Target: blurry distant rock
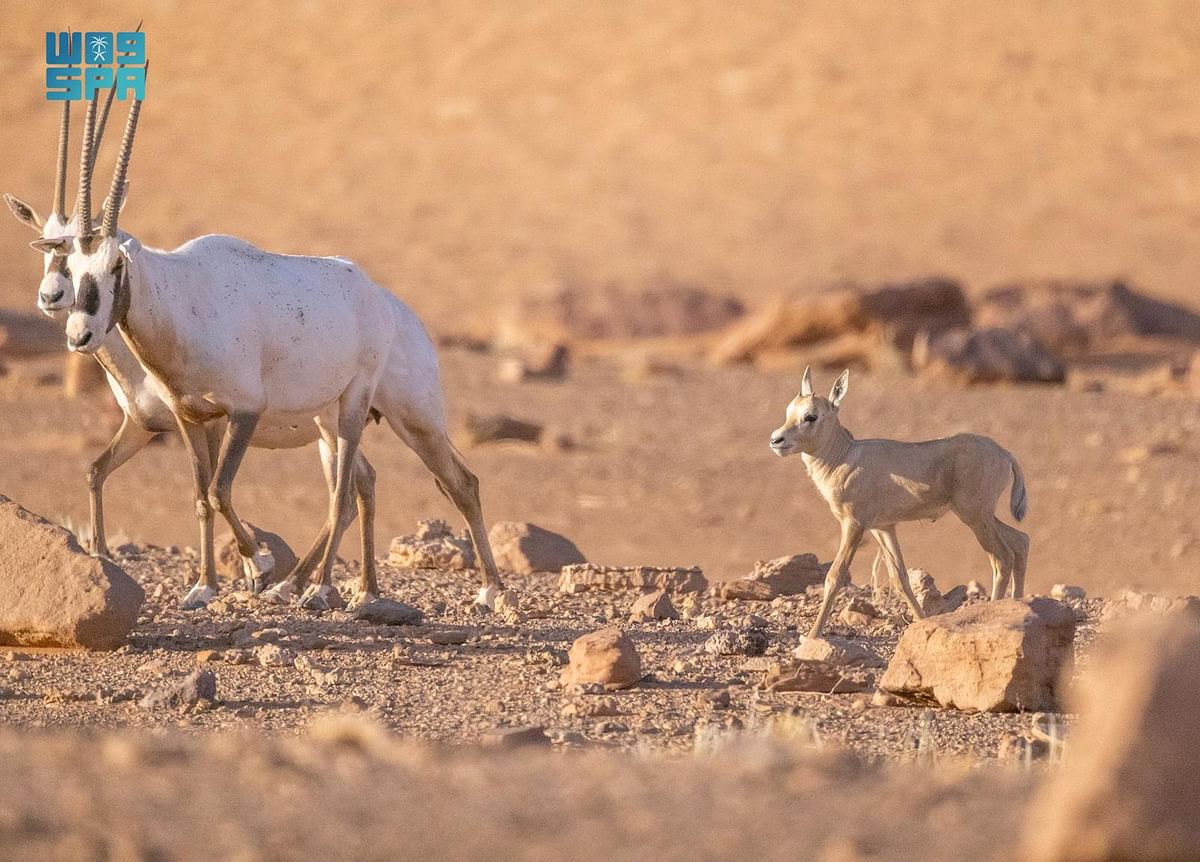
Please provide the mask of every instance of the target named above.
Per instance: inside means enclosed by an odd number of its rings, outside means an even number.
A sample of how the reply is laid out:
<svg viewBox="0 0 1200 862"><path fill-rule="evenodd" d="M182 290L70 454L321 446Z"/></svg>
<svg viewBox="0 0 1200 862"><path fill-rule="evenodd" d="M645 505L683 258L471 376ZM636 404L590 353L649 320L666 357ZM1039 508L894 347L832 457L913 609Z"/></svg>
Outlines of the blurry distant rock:
<svg viewBox="0 0 1200 862"><path fill-rule="evenodd" d="M1194 595L1182 596L1166 596L1133 589L1126 589L1114 599L1105 603L1101 616L1106 620L1119 619L1136 612L1143 612L1160 615L1177 614L1189 616L1196 620L1200 620L1200 597Z"/></svg>
<svg viewBox="0 0 1200 862"><path fill-rule="evenodd" d="M1021 858L1050 862L1070 862L1101 859L1200 859L1200 818L1196 815L1200 794L1200 728L1196 715L1196 694L1200 689L1200 625L1193 619L1179 616L1165 619L1146 617L1129 621L1100 643L1092 668L1072 697L1071 709L1082 716L1071 737L1069 767L1054 772L1030 807L1030 821Z"/></svg>
<svg viewBox="0 0 1200 862"><path fill-rule="evenodd" d="M912 354L912 368L922 375L968 383L1021 382L1059 383L1066 379L1066 367L1060 357L1039 344L1028 330L994 328L978 329L959 328L934 335L921 334L914 343Z"/></svg>
<svg viewBox="0 0 1200 862"><path fill-rule="evenodd" d="M0 644L11 645L82 647L93 649L115 649L124 643L135 623L144 598L143 589L119 567L108 559L91 557L78 544L73 535L0 494Z"/></svg>
<svg viewBox="0 0 1200 862"><path fill-rule="evenodd" d="M538 747L549 746L551 742L543 727L539 726L509 727L498 727L485 732L480 739L483 746L505 749L519 748L533 746Z"/></svg>
<svg viewBox="0 0 1200 862"><path fill-rule="evenodd" d="M641 662L632 640L617 628L606 628L583 635L574 642L569 652L568 665L563 671L560 678L563 685L597 683L610 690L626 688L635 685L642 677Z"/></svg>
<svg viewBox="0 0 1200 862"><path fill-rule="evenodd" d="M65 346L63 326L40 313L28 312L0 311L0 357L24 359L62 351ZM95 361L88 359L89 364L96 365Z"/></svg>
<svg viewBox="0 0 1200 862"><path fill-rule="evenodd" d="M1054 584L1049 595L1057 601L1082 600L1086 598L1086 592L1084 588L1079 586L1063 584Z"/></svg>
<svg viewBox="0 0 1200 862"><path fill-rule="evenodd" d="M167 709L182 710L192 708L203 702L211 703L215 701L217 688L216 677L212 670L196 669L184 677L167 681L144 696L138 704L144 709Z"/></svg>
<svg viewBox="0 0 1200 862"><path fill-rule="evenodd" d="M891 332L895 341L907 347L918 332L937 332L969 323L970 310L962 287L952 279L931 278L880 286L872 289L849 286L779 302L728 327L709 355L717 364L750 360L761 354L808 345L847 334L875 329Z"/></svg>
<svg viewBox="0 0 1200 862"><path fill-rule="evenodd" d="M286 542L276 533L261 528L243 519L242 524L250 533L256 547L265 546L274 558L274 568L270 580L277 581L287 576L295 567L298 561L294 552ZM228 532L219 540L216 562L218 573L222 578L232 581L244 578L242 559L232 532Z"/></svg>
<svg viewBox="0 0 1200 862"><path fill-rule="evenodd" d="M465 430L471 445L477 445L508 440L533 443L539 443L543 432L543 425L518 419L502 414L482 416L474 414L468 414L465 421Z"/></svg>
<svg viewBox="0 0 1200 862"><path fill-rule="evenodd" d="M389 549L389 562L397 567L413 569L463 569L475 567L475 556L471 541L466 533L456 536L443 519L420 520L416 533L394 538Z"/></svg>
<svg viewBox="0 0 1200 862"><path fill-rule="evenodd" d="M1073 661L1075 614L1072 609L1051 599L1039 598L1028 600L1007 600L971 605L950 613L915 621L904 632L879 686L890 693L908 697L931 698L943 706L994 712L1055 709L1062 671Z"/></svg>
<svg viewBox="0 0 1200 862"><path fill-rule="evenodd" d="M1067 357L1106 348L1112 340L1132 336L1159 336L1200 344L1200 314L1180 306L1138 294L1122 281L1100 282L1044 280L1003 285L988 291L978 304L975 317L977 326L1026 331L1044 348Z"/></svg>
<svg viewBox="0 0 1200 862"><path fill-rule="evenodd" d="M501 343L520 345L540 342L603 339L624 339L691 335L720 328L741 315L745 308L733 297L713 294L699 287L666 277L659 277L640 287L623 286L614 282L603 284L567 283L548 296L525 297L519 300L499 336Z"/></svg>
<svg viewBox="0 0 1200 862"><path fill-rule="evenodd" d="M757 562L750 576L738 580L725 582L720 585L720 594L723 599L733 599L767 601L778 596L803 593L811 586L822 584L828 567L821 564L814 554L801 554Z"/></svg>
<svg viewBox="0 0 1200 862"><path fill-rule="evenodd" d="M679 613L664 590L660 590L642 595L631 607L630 622L649 622L666 619L679 619Z"/></svg>
<svg viewBox="0 0 1200 862"><path fill-rule="evenodd" d="M765 673L761 687L771 691L780 692L798 691L837 694L867 691L874 685L874 675L862 670L848 667L838 667L823 661L798 660L773 663Z"/></svg>
<svg viewBox="0 0 1200 862"><path fill-rule="evenodd" d="M566 345L556 343L533 348L525 349L516 354L504 356L500 359L497 370L497 377L502 383L518 383L530 381L559 381L566 378L568 369L569 351Z"/></svg>
<svg viewBox="0 0 1200 862"><path fill-rule="evenodd" d="M489 531L489 538L497 565L500 569L522 574L537 572L559 572L564 566L586 563L586 559L574 543L566 537L533 524L521 522L496 522Z"/></svg>
<svg viewBox="0 0 1200 862"><path fill-rule="evenodd" d="M638 567L614 567L585 563L563 567L559 582L560 592L571 594L594 590L663 590L674 593L687 593L702 592L708 588L708 582L699 568L669 568L642 566Z"/></svg>
<svg viewBox="0 0 1200 862"><path fill-rule="evenodd" d="M819 638L806 637L792 654L797 660L821 662L836 666L880 667L885 663L879 655L861 644L844 638L830 636Z"/></svg>

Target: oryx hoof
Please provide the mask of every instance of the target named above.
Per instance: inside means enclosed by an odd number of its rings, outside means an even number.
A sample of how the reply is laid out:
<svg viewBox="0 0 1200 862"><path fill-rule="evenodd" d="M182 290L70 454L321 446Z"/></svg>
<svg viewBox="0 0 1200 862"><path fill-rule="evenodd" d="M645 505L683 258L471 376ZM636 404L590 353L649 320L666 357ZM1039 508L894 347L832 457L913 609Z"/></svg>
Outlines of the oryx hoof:
<svg viewBox="0 0 1200 862"><path fill-rule="evenodd" d="M260 600L268 604L285 605L290 603L295 595L295 588L293 584L290 580L283 580L264 590L259 595Z"/></svg>
<svg viewBox="0 0 1200 862"><path fill-rule="evenodd" d="M486 608L494 611L497 597L503 592L502 588L494 584L490 584L483 587L476 596L475 604Z"/></svg>
<svg viewBox="0 0 1200 862"><path fill-rule="evenodd" d="M319 612L342 608L345 604L337 590L331 585L313 584L305 591L300 600L300 607L307 610Z"/></svg>
<svg viewBox="0 0 1200 862"><path fill-rule="evenodd" d="M346 606L346 610L354 610L377 600L377 596L367 591L357 591Z"/></svg>
<svg viewBox="0 0 1200 862"><path fill-rule="evenodd" d="M181 610L196 610L204 608L217 595L215 590L207 586L195 585L183 598L180 603Z"/></svg>
<svg viewBox="0 0 1200 862"><path fill-rule="evenodd" d="M268 584L275 567L275 561L273 556L264 546L260 546L260 550L250 557L242 557L242 568L248 589L255 594L261 593Z"/></svg>

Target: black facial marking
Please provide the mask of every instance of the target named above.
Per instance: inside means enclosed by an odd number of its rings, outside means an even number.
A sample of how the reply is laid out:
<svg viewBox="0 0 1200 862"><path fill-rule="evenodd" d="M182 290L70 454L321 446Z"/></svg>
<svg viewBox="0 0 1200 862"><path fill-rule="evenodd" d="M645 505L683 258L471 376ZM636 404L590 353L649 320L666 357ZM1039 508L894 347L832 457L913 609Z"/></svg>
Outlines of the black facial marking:
<svg viewBox="0 0 1200 862"><path fill-rule="evenodd" d="M94 315L99 311L100 303L100 296L98 286L94 277L90 274L85 274L81 276L77 300L82 311L89 315Z"/></svg>

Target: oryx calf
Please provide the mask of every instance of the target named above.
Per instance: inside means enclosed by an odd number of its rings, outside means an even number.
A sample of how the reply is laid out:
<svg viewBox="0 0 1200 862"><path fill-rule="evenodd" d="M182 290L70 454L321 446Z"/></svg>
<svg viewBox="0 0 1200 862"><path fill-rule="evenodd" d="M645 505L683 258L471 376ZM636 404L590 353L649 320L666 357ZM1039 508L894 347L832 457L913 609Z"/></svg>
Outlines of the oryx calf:
<svg viewBox="0 0 1200 862"><path fill-rule="evenodd" d="M892 579L904 595L916 619L924 616L911 591L895 528L899 522L935 519L952 510L973 532L990 559L993 572L992 599L1004 596L1011 578L1014 598L1022 596L1028 553L1029 535L997 519L994 508L1011 479L1010 511L1018 522L1026 515L1027 499L1023 475L1014 457L989 437L967 434L917 443L880 439L856 440L840 423L837 412L848 388L849 371L842 372L827 398L814 395L810 369L804 370L800 394L788 405L785 424L771 434L770 449L780 456L800 454L815 485L841 524L841 543L826 577L823 602L810 636L819 637L827 621L836 592L850 582L850 564L868 530L879 544Z"/></svg>

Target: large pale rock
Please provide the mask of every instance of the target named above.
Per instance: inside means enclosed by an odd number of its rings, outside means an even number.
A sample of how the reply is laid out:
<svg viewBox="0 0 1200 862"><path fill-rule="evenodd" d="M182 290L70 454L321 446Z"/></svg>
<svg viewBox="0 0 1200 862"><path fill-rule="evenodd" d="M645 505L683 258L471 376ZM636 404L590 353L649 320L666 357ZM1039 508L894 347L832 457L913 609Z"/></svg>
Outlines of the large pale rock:
<svg viewBox="0 0 1200 862"><path fill-rule="evenodd" d="M530 523L516 522L496 522L489 531L489 539L497 565L502 570L523 574L538 572L559 572L564 566L586 563L586 559L574 543L564 536Z"/></svg>
<svg viewBox="0 0 1200 862"><path fill-rule="evenodd" d="M1072 662L1075 615L1072 609L1052 599L1038 598L1027 600L1006 600L968 606L954 612L916 621L906 629L879 684L881 689L907 697L932 698L945 707L996 712L1055 709L1061 672Z"/></svg>
<svg viewBox="0 0 1200 862"><path fill-rule="evenodd" d="M265 546L274 559L274 567L271 579L276 582L287 576L296 566L298 559L291 547L276 533L260 528L248 521L243 520L242 524L250 533L256 547L260 549ZM217 557L218 574L229 581L244 578L243 562L232 532L227 532L222 538L218 546Z"/></svg>
<svg viewBox="0 0 1200 862"><path fill-rule="evenodd" d="M416 534L394 537L389 550L389 562L398 567L412 569L466 569L475 566L475 555L470 539L466 534L457 537L443 519L420 520Z"/></svg>
<svg viewBox="0 0 1200 862"><path fill-rule="evenodd" d="M1071 697L1071 709L1083 716L1069 743L1069 760L1044 787L1030 806L1031 820L1022 859L1062 862L1104 859L1200 859L1200 727L1196 715L1196 695L1200 690L1200 624L1188 617L1141 614L1122 623L1097 649L1092 670Z"/></svg>
<svg viewBox="0 0 1200 862"><path fill-rule="evenodd" d="M700 568L668 568L644 566L634 567L617 567L583 563L563 567L559 581L559 590L569 595L594 590L665 590L672 593L687 593L702 592L708 588L708 583Z"/></svg>
<svg viewBox="0 0 1200 862"><path fill-rule="evenodd" d="M135 623L145 595L141 587L112 561L88 556L70 532L29 511L0 494L0 645L81 647L93 649L113 649L123 644Z"/></svg>
<svg viewBox="0 0 1200 862"><path fill-rule="evenodd" d="M821 564L814 554L799 554L757 562L751 574L745 578L720 584L720 594L723 599L734 599L768 601L779 596L803 593L811 586L823 584L828 566Z"/></svg>
<svg viewBox="0 0 1200 862"><path fill-rule="evenodd" d="M610 690L627 688L636 684L642 677L640 658L632 640L618 628L605 628L581 636L573 644L569 652L569 663L560 676L563 685L578 683L600 683Z"/></svg>

